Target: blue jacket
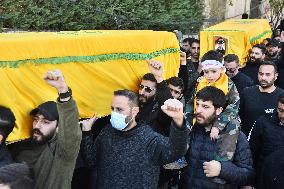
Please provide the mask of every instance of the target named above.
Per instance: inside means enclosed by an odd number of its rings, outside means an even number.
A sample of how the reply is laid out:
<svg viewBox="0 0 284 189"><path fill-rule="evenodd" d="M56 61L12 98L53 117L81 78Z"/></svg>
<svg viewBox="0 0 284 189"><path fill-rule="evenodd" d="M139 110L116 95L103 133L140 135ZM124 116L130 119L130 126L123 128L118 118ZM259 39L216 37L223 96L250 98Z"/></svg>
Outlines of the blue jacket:
<svg viewBox="0 0 284 189"><path fill-rule="evenodd" d="M221 162L221 170L219 178L227 182L224 184L219 184L212 181L212 178L207 178L204 173L203 168L203 162L208 161L214 160L217 152L217 146L216 141L212 141L210 138L210 132L206 132L204 127L199 126L195 126L190 134L189 148L186 155L186 159L189 165L183 169L181 174L180 189L216 189L220 188L231 189L246 185L250 185L254 178L254 172L252 158L249 145L244 134L240 133L237 143L235 154L233 160L233 162L229 161Z"/></svg>

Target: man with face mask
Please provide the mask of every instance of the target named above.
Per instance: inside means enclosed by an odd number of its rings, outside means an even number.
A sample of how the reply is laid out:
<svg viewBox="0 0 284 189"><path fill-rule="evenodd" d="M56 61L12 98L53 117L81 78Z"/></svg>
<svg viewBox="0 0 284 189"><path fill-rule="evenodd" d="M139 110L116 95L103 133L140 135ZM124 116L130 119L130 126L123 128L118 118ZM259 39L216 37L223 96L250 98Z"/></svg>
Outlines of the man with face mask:
<svg viewBox="0 0 284 189"><path fill-rule="evenodd" d="M62 74L58 69L54 71L50 71L45 75L44 79L48 84L56 89L59 95L57 103L50 101L43 103L30 112L33 117L33 124L32 122L33 129L32 136L30 139L23 141L18 144L16 143L11 146L11 150L14 158L17 162L26 162L33 170L35 178L35 189L71 189L71 181L76 160L79 150L82 132L78 124L78 111L75 102L72 98L72 93L70 87L69 89Z"/></svg>
<svg viewBox="0 0 284 189"><path fill-rule="evenodd" d="M255 121L262 115L267 114L272 114L276 107L277 103L277 99L283 90L275 86L274 83L278 76L277 67L274 63L270 62L263 62L259 68L258 74L258 78L260 85L256 85L251 87L245 88L241 94L241 97L239 114L242 121L241 126L242 131L248 136L249 136L250 131L253 126Z"/></svg>
<svg viewBox="0 0 284 189"><path fill-rule="evenodd" d="M229 54L224 57L224 65L226 69L226 73L236 86L239 93L240 94L244 88L254 85L254 83L251 78L250 78L241 72L239 72L240 65L239 64L239 59L237 55L233 54Z"/></svg>
<svg viewBox="0 0 284 189"><path fill-rule="evenodd" d="M266 177L261 179L261 174L263 171L265 159L275 152L280 149L284 149L284 93L282 93L277 100L277 104L276 108L277 110L270 116L265 115L260 117L256 122L251 134L250 143L251 148L257 177L256 182L256 188L276 188L278 187L273 187L272 183L276 184L282 182L276 175L281 173L279 171L281 168L277 168L281 162L274 162L269 165L266 165L266 169L274 167L274 173L273 170L269 170L271 175L267 175ZM271 182L270 187L266 186L264 187L262 183L266 182ZM271 180L268 181L263 181L268 178ZM283 184L282 186L278 185L279 188L283 188ZM282 166L282 174L284 169L284 167ZM277 166L270 165L274 163ZM271 176L274 174L274 177Z"/></svg>
<svg viewBox="0 0 284 189"><path fill-rule="evenodd" d="M266 55L266 51L267 51L265 46L261 44L255 44L251 50L250 57L250 58L248 62L247 62L245 67L241 69L241 72L245 74L251 78L254 82L255 84L259 84L258 81L258 71L259 67L264 60Z"/></svg>
<svg viewBox="0 0 284 189"><path fill-rule="evenodd" d="M171 132L169 138L163 136L153 131L151 127L142 123L136 122L136 117L139 111L139 104L137 95L133 92L125 89L126 90L119 90L114 92L111 105L111 115L110 124L105 127L95 141L93 139L91 127L96 118L82 121L83 135L82 145L84 158L88 165L96 167L97 173L96 188L100 189L117 188L131 189L136 188L157 188L159 175L160 166L173 161L185 154L187 147L187 137L188 131L184 119L182 103L175 99L168 99L161 108L165 114L172 118Z"/></svg>

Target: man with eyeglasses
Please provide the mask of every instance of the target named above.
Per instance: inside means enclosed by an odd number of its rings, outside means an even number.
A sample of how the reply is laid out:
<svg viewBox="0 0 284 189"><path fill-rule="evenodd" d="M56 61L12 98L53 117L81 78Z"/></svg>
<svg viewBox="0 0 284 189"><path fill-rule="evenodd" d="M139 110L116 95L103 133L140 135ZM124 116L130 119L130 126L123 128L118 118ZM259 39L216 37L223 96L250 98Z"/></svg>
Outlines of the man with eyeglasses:
<svg viewBox="0 0 284 189"><path fill-rule="evenodd" d="M150 126L156 132L164 136L168 137L170 132L170 127L172 119L164 113L161 109L161 107L164 103L168 99L172 98L167 82L163 79L163 66L160 62L153 60L149 60L148 63L150 73L146 73L142 78L142 80L139 86L139 112L136 117L138 122L146 124ZM166 170L165 171L161 166L160 173L158 187L161 188L168 182L169 176Z"/></svg>
<svg viewBox="0 0 284 189"><path fill-rule="evenodd" d="M233 54L229 54L224 57L224 65L226 69L226 73L234 83L236 86L239 93L240 94L244 88L249 87L254 85L254 83L252 79L241 72L239 72L240 65L239 64L239 59L237 55Z"/></svg>
<svg viewBox="0 0 284 189"><path fill-rule="evenodd" d="M166 100L172 98L172 97L167 84L163 77L163 65L159 62L155 60L149 60L148 63L150 73L145 74L142 78L142 80L139 86L139 106L140 110L137 116L138 121L150 125L153 129L155 131L167 137L169 133L170 122L171 124L171 118L161 111L161 107Z"/></svg>
<svg viewBox="0 0 284 189"><path fill-rule="evenodd" d="M256 171L256 188L282 188L284 187L278 184L284 180L280 180L280 169L282 169L282 176L283 174L283 166L278 166L284 161L272 162L269 164L265 163L268 159L270 155L271 155L275 152L280 149L284 149L284 92L278 97L276 111L270 116L265 115L261 117L257 120L255 125L252 131L252 134L249 142L251 147L254 163ZM270 168L270 174L267 174L264 171L264 167L266 170ZM263 183L269 183L269 185L264 186ZM267 175L264 178L262 174ZM278 187L275 186L278 185Z"/></svg>

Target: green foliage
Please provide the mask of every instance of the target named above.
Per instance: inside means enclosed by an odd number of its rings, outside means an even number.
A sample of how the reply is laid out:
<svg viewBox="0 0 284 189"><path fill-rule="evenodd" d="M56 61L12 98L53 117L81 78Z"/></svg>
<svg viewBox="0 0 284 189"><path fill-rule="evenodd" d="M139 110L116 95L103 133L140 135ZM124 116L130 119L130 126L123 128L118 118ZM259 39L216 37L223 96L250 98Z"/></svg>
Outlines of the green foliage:
<svg viewBox="0 0 284 189"><path fill-rule="evenodd" d="M2 17L3 26L8 28L30 30L69 30L92 29L143 29L166 30L170 31L177 29L187 32L198 32L203 22L203 5L197 0L116 0L35 0L1 0L0 7L0 14Z"/></svg>

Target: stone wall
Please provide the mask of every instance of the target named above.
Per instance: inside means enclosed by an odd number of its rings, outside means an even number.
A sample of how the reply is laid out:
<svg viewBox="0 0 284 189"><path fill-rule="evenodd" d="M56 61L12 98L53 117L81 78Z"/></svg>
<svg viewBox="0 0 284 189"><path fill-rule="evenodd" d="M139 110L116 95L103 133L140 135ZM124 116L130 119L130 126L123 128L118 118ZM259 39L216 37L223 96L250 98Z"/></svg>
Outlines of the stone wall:
<svg viewBox="0 0 284 189"><path fill-rule="evenodd" d="M226 8L225 17L226 19L230 18L234 18L239 19L243 13L247 13L249 14L251 0L230 0L230 4L228 1L226 4Z"/></svg>
<svg viewBox="0 0 284 189"><path fill-rule="evenodd" d="M262 18L264 14L265 10L264 10L268 3L268 0L204 0L205 4L205 9L204 13L206 18L209 20L215 20L210 22L205 23L206 28L207 27L214 24L224 21L226 19L234 18L237 19L241 18L242 14L245 13L249 14L250 19L251 18Z"/></svg>

